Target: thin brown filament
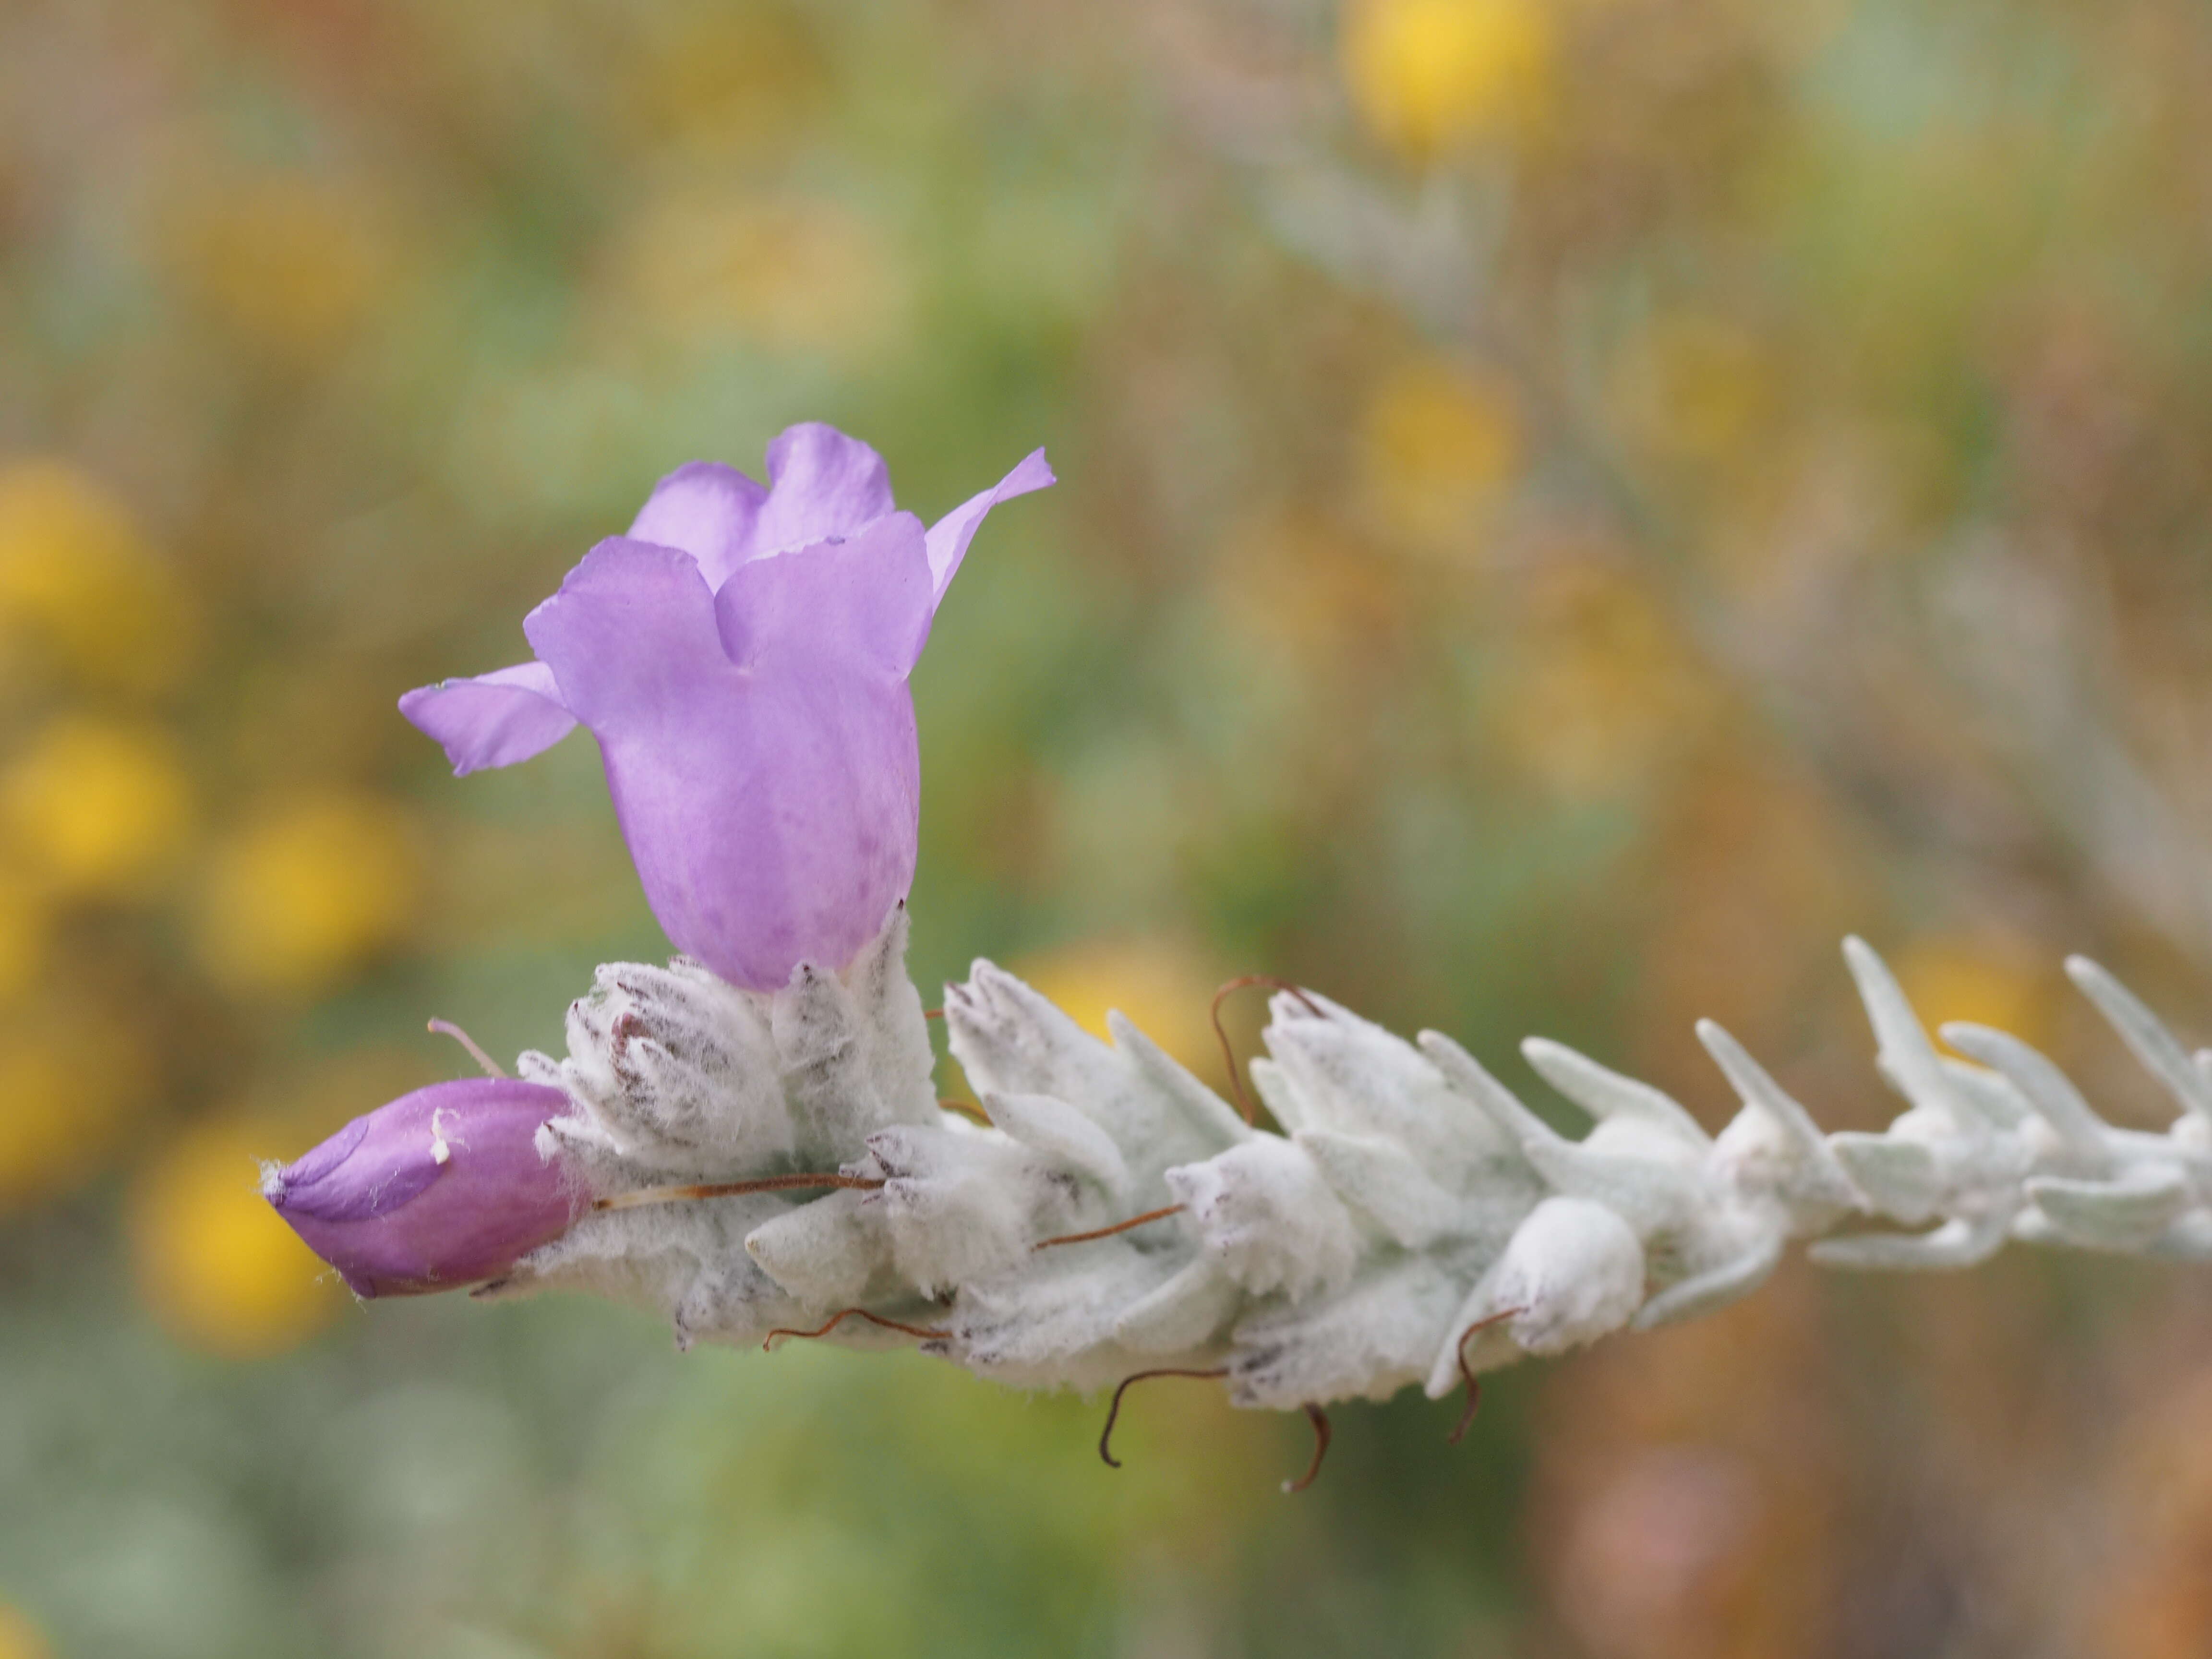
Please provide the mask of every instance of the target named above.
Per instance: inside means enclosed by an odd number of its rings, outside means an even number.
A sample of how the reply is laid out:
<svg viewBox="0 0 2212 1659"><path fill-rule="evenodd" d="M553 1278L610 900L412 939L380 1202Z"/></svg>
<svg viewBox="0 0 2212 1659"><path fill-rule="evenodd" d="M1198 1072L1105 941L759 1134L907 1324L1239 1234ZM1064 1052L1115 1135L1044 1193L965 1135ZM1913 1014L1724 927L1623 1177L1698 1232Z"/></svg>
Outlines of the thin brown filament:
<svg viewBox="0 0 2212 1659"><path fill-rule="evenodd" d="M1032 1246L1033 1250L1092 1241L1116 1235L1183 1211L1187 1206L1176 1204L1146 1212L1109 1226L1087 1231L1052 1237L1038 1242Z"/></svg>
<svg viewBox="0 0 2212 1659"><path fill-rule="evenodd" d="M1232 1093L1246 1124L1255 1123L1255 1110L1243 1085L1236 1057L1220 1016L1222 1002L1237 990L1262 985L1293 995L1311 1012L1319 1018L1322 1012L1300 987L1274 975L1249 975L1226 981L1214 994L1209 1014L1224 1060Z"/></svg>
<svg viewBox="0 0 2212 1659"><path fill-rule="evenodd" d="M940 1109L961 1115L988 1127L991 1121L988 1115L979 1107L966 1102L940 1097L937 1103Z"/></svg>
<svg viewBox="0 0 2212 1659"><path fill-rule="evenodd" d="M427 1028L430 1032L447 1036L459 1042L489 1077L503 1079L509 1074L459 1026L441 1018L434 1018L428 1021Z"/></svg>
<svg viewBox="0 0 2212 1659"><path fill-rule="evenodd" d="M942 1007L927 1009L923 1011L923 1017L927 1019L943 1019L945 1012Z"/></svg>
<svg viewBox="0 0 2212 1659"><path fill-rule="evenodd" d="M1301 1492L1310 1487L1317 1477L1331 1442L1332 1431L1330 1422L1325 1412L1317 1405L1309 1402L1302 1406L1315 1431L1316 1443L1311 1462L1304 1474L1294 1481L1285 1481L1282 1491L1287 1495Z"/></svg>
<svg viewBox="0 0 2212 1659"><path fill-rule="evenodd" d="M593 1211L615 1211L649 1205L769 1192L831 1188L875 1190L885 1186L885 1179L834 1174L802 1174L766 1177L741 1182L684 1184L641 1188L594 1200Z"/></svg>
<svg viewBox="0 0 2212 1659"><path fill-rule="evenodd" d="M1098 1443L1101 1458L1109 1468L1119 1469L1123 1465L1110 1454L1110 1438L1116 1423L1125 1392L1134 1383L1152 1378L1170 1376L1219 1380L1230 1375L1227 1367L1204 1370L1164 1368L1140 1371L1124 1378L1114 1391L1108 1416Z"/></svg>
<svg viewBox="0 0 2212 1659"><path fill-rule="evenodd" d="M851 1307L838 1311L821 1326L809 1332L781 1327L769 1333L763 1345L763 1352L772 1352L777 1338L817 1339L826 1336L848 1317L859 1316L877 1326L927 1340L945 1340L951 1334L949 1331L920 1327L890 1319L859 1307Z"/></svg>
<svg viewBox="0 0 2212 1659"><path fill-rule="evenodd" d="M1466 1386L1467 1400L1462 1419L1448 1437L1448 1444L1458 1444L1474 1419L1480 1405L1480 1394L1479 1382L1468 1365L1467 1346L1469 1339L1487 1328L1526 1312L1526 1308L1516 1307L1497 1313L1473 1323L1462 1334L1455 1349L1458 1366Z"/></svg>

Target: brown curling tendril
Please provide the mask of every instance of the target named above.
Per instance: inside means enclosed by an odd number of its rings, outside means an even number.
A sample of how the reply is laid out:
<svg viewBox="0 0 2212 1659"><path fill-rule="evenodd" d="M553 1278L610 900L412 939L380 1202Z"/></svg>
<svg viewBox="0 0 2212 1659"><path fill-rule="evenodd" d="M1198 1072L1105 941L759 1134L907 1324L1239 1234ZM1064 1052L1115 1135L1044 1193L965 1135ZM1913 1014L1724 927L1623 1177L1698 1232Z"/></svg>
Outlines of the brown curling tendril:
<svg viewBox="0 0 2212 1659"><path fill-rule="evenodd" d="M1116 1235L1183 1211L1188 1206L1179 1203L1149 1212L1108 1226L1086 1231L1047 1238L1032 1244L1033 1251L1059 1246L1088 1242Z"/></svg>
<svg viewBox="0 0 2212 1659"><path fill-rule="evenodd" d="M1110 1454L1110 1438L1116 1423L1125 1392L1134 1383L1152 1378L1171 1376L1218 1380L1230 1375L1226 1367L1200 1370L1179 1368L1164 1368L1139 1371L1122 1379L1114 1391L1108 1416L1099 1441L1099 1450L1102 1459L1109 1468L1119 1469L1123 1465Z"/></svg>
<svg viewBox="0 0 2212 1659"><path fill-rule="evenodd" d="M1255 1110L1246 1091L1232 1048L1221 1019L1220 1008L1224 1000L1235 992L1255 986L1264 986L1294 995L1312 1014L1321 1018L1322 1012L1301 987L1279 977L1267 975L1248 975L1227 981L1215 992L1209 1015L1225 1062L1232 1093L1245 1122L1249 1125L1255 1123Z"/></svg>
<svg viewBox="0 0 2212 1659"><path fill-rule="evenodd" d="M878 1327L909 1334L923 1340L945 1340L952 1334L948 1331L920 1327L888 1318L859 1307L849 1307L836 1313L821 1326L811 1331L781 1327L769 1333L763 1345L763 1352L772 1352L777 1338L816 1339L824 1337L848 1317L858 1316Z"/></svg>
<svg viewBox="0 0 2212 1659"><path fill-rule="evenodd" d="M795 1174L738 1182L682 1184L641 1188L594 1200L592 1208L596 1212L620 1210L654 1204L769 1192L832 1188L876 1190L887 1184L884 1178L831 1174Z"/></svg>
<svg viewBox="0 0 2212 1659"><path fill-rule="evenodd" d="M1486 1328L1526 1312L1527 1308L1516 1307L1498 1312L1471 1324L1462 1334L1456 1346L1457 1364L1467 1389L1467 1399L1462 1419L1446 1439L1448 1444L1458 1444L1473 1422L1479 1408L1480 1395L1479 1381L1470 1369L1467 1355L1467 1344L1471 1338Z"/></svg>
<svg viewBox="0 0 2212 1659"><path fill-rule="evenodd" d="M1124 1466L1110 1454L1110 1442L1127 1390L1136 1382L1160 1377L1182 1377L1206 1380L1220 1380L1231 1375L1227 1366L1208 1369L1162 1368L1139 1371L1122 1379L1115 1389L1099 1441L1100 1457L1109 1468L1119 1469ZM1316 1440L1312 1460L1304 1473L1296 1480L1284 1482L1282 1489L1285 1494L1294 1494L1308 1489L1317 1477L1332 1440L1332 1426L1325 1412L1317 1405L1307 1402L1302 1407L1314 1431Z"/></svg>
<svg viewBox="0 0 2212 1659"><path fill-rule="evenodd" d="M1282 1489L1286 1495L1297 1494L1309 1488L1317 1477L1332 1440L1332 1429L1328 1417L1320 1406L1307 1401L1303 1407L1315 1431L1316 1442L1312 1460L1306 1472L1296 1480L1285 1482Z"/></svg>

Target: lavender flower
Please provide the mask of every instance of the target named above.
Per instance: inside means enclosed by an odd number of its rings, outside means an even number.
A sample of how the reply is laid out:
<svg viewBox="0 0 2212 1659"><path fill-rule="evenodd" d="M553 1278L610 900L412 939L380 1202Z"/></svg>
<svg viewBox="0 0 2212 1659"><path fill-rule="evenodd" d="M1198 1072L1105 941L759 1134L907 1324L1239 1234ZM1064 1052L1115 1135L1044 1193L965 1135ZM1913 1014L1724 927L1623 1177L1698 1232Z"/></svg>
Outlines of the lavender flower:
<svg viewBox="0 0 2212 1659"><path fill-rule="evenodd" d="M537 661L410 692L399 703L405 716L442 744L458 774L530 758L580 723L598 739L617 811L653 913L673 943L730 982L757 990L781 988L803 959L840 968L878 933L915 872L919 804L918 744L907 679L968 544L992 506L1054 482L1041 450L928 529L895 507L884 464L873 450L828 426L791 427L769 446L768 487L724 465L693 462L664 478L625 536L601 542L524 623Z"/></svg>
<svg viewBox="0 0 2212 1659"><path fill-rule="evenodd" d="M550 1118L570 1109L561 1090L501 1078L441 1083L414 1091L352 1122L289 1166L264 1168L264 1194L301 1237L362 1297L435 1291L503 1275L520 1257L563 1234L589 1200L580 1182L538 1150L538 1131Z"/></svg>

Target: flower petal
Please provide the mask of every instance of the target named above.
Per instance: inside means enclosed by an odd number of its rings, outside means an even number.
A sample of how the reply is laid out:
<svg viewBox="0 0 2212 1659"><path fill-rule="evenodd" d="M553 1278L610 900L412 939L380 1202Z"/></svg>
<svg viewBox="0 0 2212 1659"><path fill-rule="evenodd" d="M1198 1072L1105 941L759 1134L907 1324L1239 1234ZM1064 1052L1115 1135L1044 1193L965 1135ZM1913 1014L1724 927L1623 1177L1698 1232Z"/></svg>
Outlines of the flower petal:
<svg viewBox="0 0 2212 1659"><path fill-rule="evenodd" d="M995 485L963 502L929 528L927 539L934 597L940 599L960 565L969 544L987 514L1000 502L1049 486L1057 481L1041 447L1028 456Z"/></svg>
<svg viewBox="0 0 2212 1659"><path fill-rule="evenodd" d="M557 593L534 609L525 620L525 634L558 682L566 708L605 742L611 731L637 731L685 720L690 700L718 679L735 672L716 635L713 595L696 560L685 551L614 537L599 542L569 574Z"/></svg>
<svg viewBox="0 0 2212 1659"><path fill-rule="evenodd" d="M543 662L532 661L477 677L453 679L410 691L398 701L402 715L442 744L457 775L525 761L547 749L574 728L577 720L564 706L551 670Z"/></svg>
<svg viewBox="0 0 2212 1659"><path fill-rule="evenodd" d="M719 463L691 462L662 478L629 529L629 538L678 549L693 555L711 586L718 586L745 557L760 511L769 493L764 487L738 470Z"/></svg>
<svg viewBox="0 0 2212 1659"><path fill-rule="evenodd" d="M722 643L732 660L744 667L829 662L873 668L886 677L902 679L910 672L927 637L933 606L924 532L918 518L895 512L842 542L828 542L741 566L715 596L715 614Z"/></svg>
<svg viewBox="0 0 2212 1659"><path fill-rule="evenodd" d="M331 1223L368 1221L410 1202L431 1185L443 1170L430 1154L431 1133L427 1121L405 1123L405 1133L394 1133L387 1106L383 1121L357 1117L330 1139L283 1170L271 1200L289 1218Z"/></svg>
<svg viewBox="0 0 2212 1659"><path fill-rule="evenodd" d="M896 626L899 606L862 607L862 621L831 629L841 647L811 649L797 625L806 603L872 598L836 557L819 578L804 570L826 550L769 561L730 603L759 598L762 630L738 629L750 658L743 667L726 652L716 626L717 605L695 562L675 550L617 540L599 546L525 624L532 642L557 674L570 707L599 739L611 795L650 904L670 939L728 981L755 988L781 988L801 960L840 968L874 936L912 880L920 770L912 705L901 676L887 668L913 635ZM894 525L853 546L850 566L890 564L894 595L911 595L921 580L910 559L900 576L902 531Z"/></svg>
<svg viewBox="0 0 2212 1659"><path fill-rule="evenodd" d="M371 1127L368 1117L355 1118L337 1132L280 1171L276 1189L288 1195L295 1206L305 1208L325 1200L318 1196L326 1178L352 1156Z"/></svg>
<svg viewBox="0 0 2212 1659"><path fill-rule="evenodd" d="M767 454L771 486L745 545L748 556L762 556L851 535L896 509L885 463L872 447L825 424L815 422L790 427L770 443Z"/></svg>

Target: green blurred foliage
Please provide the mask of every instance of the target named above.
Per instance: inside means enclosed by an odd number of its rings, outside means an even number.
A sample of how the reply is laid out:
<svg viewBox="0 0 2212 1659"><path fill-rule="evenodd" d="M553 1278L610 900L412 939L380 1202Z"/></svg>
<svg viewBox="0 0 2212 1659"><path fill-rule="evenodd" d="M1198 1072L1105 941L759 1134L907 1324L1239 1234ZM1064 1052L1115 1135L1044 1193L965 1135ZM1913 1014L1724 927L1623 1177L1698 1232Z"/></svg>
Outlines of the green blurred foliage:
<svg viewBox="0 0 2212 1659"><path fill-rule="evenodd" d="M905 502L940 512L1042 441L1066 482L993 518L916 677L927 778L914 966L927 986L988 952L1093 1018L1111 1000L1203 1066L1210 987L1245 970L1292 974L1396 1026L1448 1029L1503 1066L1528 1030L1572 1040L1721 1111L1687 1028L1720 1017L1838 1127L1881 1120L1832 939L1855 927L1890 951L1928 1014L2007 1024L2096 1080L2125 1075L2055 982L2063 950L2092 950L2189 1024L2211 966L2212 21L2186 0L2001 7L1953 0L1149 0L1127 7L876 0L850 5L16 1L0 8L0 1655L943 1653L2199 1654L2210 1644L2212 1321L2190 1273L2009 1259L1960 1284L1781 1282L1728 1316L1498 1382L1467 1444L1426 1401L1345 1409L1321 1484L1285 1501L1305 1425L1234 1417L1203 1384L1156 1383L1132 1396L1119 1474L1097 1463L1095 1407L1017 1399L912 1358L671 1354L648 1322L598 1306L347 1305L254 1198L252 1157L294 1152L388 1096L459 1067L422 1019L459 1018L495 1052L549 1045L597 961L660 954L586 743L457 784L391 707L407 686L513 660L522 614L682 459L752 463L781 425L830 418L885 453Z"/></svg>

